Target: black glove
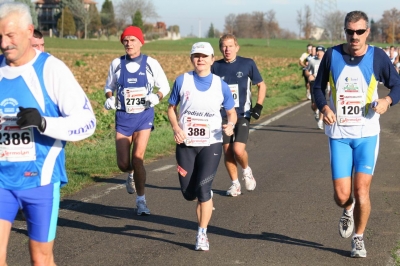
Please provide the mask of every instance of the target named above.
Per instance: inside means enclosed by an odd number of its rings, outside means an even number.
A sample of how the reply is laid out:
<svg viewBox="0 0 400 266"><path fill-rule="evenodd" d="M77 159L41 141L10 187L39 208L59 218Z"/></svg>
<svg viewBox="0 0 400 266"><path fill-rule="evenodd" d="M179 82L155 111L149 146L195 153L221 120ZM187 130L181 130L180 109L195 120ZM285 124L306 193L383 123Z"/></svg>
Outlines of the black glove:
<svg viewBox="0 0 400 266"><path fill-rule="evenodd" d="M44 131L46 127L46 120L40 115L39 111L35 108L27 108L19 107L20 112L17 115L18 119L16 123L22 129L24 129L30 127L37 127L40 132L44 132Z"/></svg>
<svg viewBox="0 0 400 266"><path fill-rule="evenodd" d="M257 120L260 117L262 109L263 109L263 106L257 103L255 106L255 107L252 108L251 112L251 116L255 119Z"/></svg>

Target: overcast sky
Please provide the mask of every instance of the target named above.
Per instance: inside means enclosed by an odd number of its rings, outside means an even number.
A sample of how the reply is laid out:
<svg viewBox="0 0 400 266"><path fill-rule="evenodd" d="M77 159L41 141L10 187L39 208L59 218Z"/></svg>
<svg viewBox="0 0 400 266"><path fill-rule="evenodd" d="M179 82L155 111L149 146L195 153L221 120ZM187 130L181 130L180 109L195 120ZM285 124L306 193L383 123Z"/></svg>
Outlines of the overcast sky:
<svg viewBox="0 0 400 266"><path fill-rule="evenodd" d="M319 11L314 9L317 1L313 0L202 0L198 1L182 0L151 0L154 5L159 16L158 21L162 21L166 23L167 27L173 25L179 25L182 37L191 34L205 36L211 24L217 29L222 32L224 28L225 17L230 14L252 13L253 11L265 12L272 9L276 12L276 18L281 28L288 29L296 33L299 31L296 20L297 16L297 10L304 10L305 5L310 5L313 14ZM370 19L379 20L385 10L389 10L395 7L400 9L396 4L399 1L391 0L319 0L319 2L332 3L336 3L336 8L341 11L348 12L356 10L360 10L366 12ZM114 6L119 0L113 0ZM324 6L328 7L330 5L326 4ZM154 20L147 22L156 22Z"/></svg>

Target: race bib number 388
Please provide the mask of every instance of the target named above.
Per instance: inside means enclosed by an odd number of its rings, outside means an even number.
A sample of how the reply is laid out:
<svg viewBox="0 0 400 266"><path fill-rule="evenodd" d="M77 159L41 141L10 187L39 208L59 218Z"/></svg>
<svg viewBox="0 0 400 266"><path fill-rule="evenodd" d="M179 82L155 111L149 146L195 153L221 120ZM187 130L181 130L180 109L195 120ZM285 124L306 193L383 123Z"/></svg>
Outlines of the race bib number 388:
<svg viewBox="0 0 400 266"><path fill-rule="evenodd" d="M184 143L188 146L209 146L210 144L210 126L209 122L207 118L200 118L189 116L188 116L184 118L183 132L184 131L187 137Z"/></svg>
<svg viewBox="0 0 400 266"><path fill-rule="evenodd" d="M24 129L20 129L16 122L16 116L1 116L0 129L0 161L31 161L36 159L36 153L33 133L32 128Z"/></svg>

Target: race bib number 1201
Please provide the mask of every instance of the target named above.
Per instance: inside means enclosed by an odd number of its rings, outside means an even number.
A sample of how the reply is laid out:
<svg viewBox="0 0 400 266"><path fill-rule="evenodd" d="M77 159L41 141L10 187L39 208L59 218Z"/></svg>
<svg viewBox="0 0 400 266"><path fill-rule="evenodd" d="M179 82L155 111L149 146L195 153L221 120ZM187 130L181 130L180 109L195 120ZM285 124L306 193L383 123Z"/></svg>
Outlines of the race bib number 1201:
<svg viewBox="0 0 400 266"><path fill-rule="evenodd" d="M345 93L339 95L339 99L336 106L337 112L337 117L338 125L344 126L348 125L355 126L359 126L364 124L364 95L361 93Z"/></svg>

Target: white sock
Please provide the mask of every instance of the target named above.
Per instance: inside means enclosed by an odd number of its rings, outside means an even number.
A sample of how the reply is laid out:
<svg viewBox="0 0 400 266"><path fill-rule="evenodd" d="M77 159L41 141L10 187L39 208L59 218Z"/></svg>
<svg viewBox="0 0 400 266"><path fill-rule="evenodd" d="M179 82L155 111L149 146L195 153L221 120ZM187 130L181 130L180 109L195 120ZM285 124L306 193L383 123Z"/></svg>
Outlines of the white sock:
<svg viewBox="0 0 400 266"><path fill-rule="evenodd" d="M141 201L147 201L145 199L145 195L141 196L137 195L136 202Z"/></svg>
<svg viewBox="0 0 400 266"><path fill-rule="evenodd" d="M353 202L350 209L348 210L346 210L346 214L349 216L352 216L353 214L355 203L355 199L353 199Z"/></svg>
<svg viewBox="0 0 400 266"><path fill-rule="evenodd" d="M238 179L237 179L233 181L232 180L232 184L236 185L240 185L240 183Z"/></svg>
<svg viewBox="0 0 400 266"><path fill-rule="evenodd" d="M130 172L128 175L129 180L130 179L133 179L133 172Z"/></svg>
<svg viewBox="0 0 400 266"><path fill-rule="evenodd" d="M243 169L243 173L245 173L251 171L251 169L248 165L247 168Z"/></svg>
<svg viewBox="0 0 400 266"><path fill-rule="evenodd" d="M355 234L355 232L352 238L353 238L353 239L357 237L358 238L363 239L363 234Z"/></svg>
<svg viewBox="0 0 400 266"><path fill-rule="evenodd" d="M207 228L204 228L198 227L198 235L205 234L207 233Z"/></svg>

